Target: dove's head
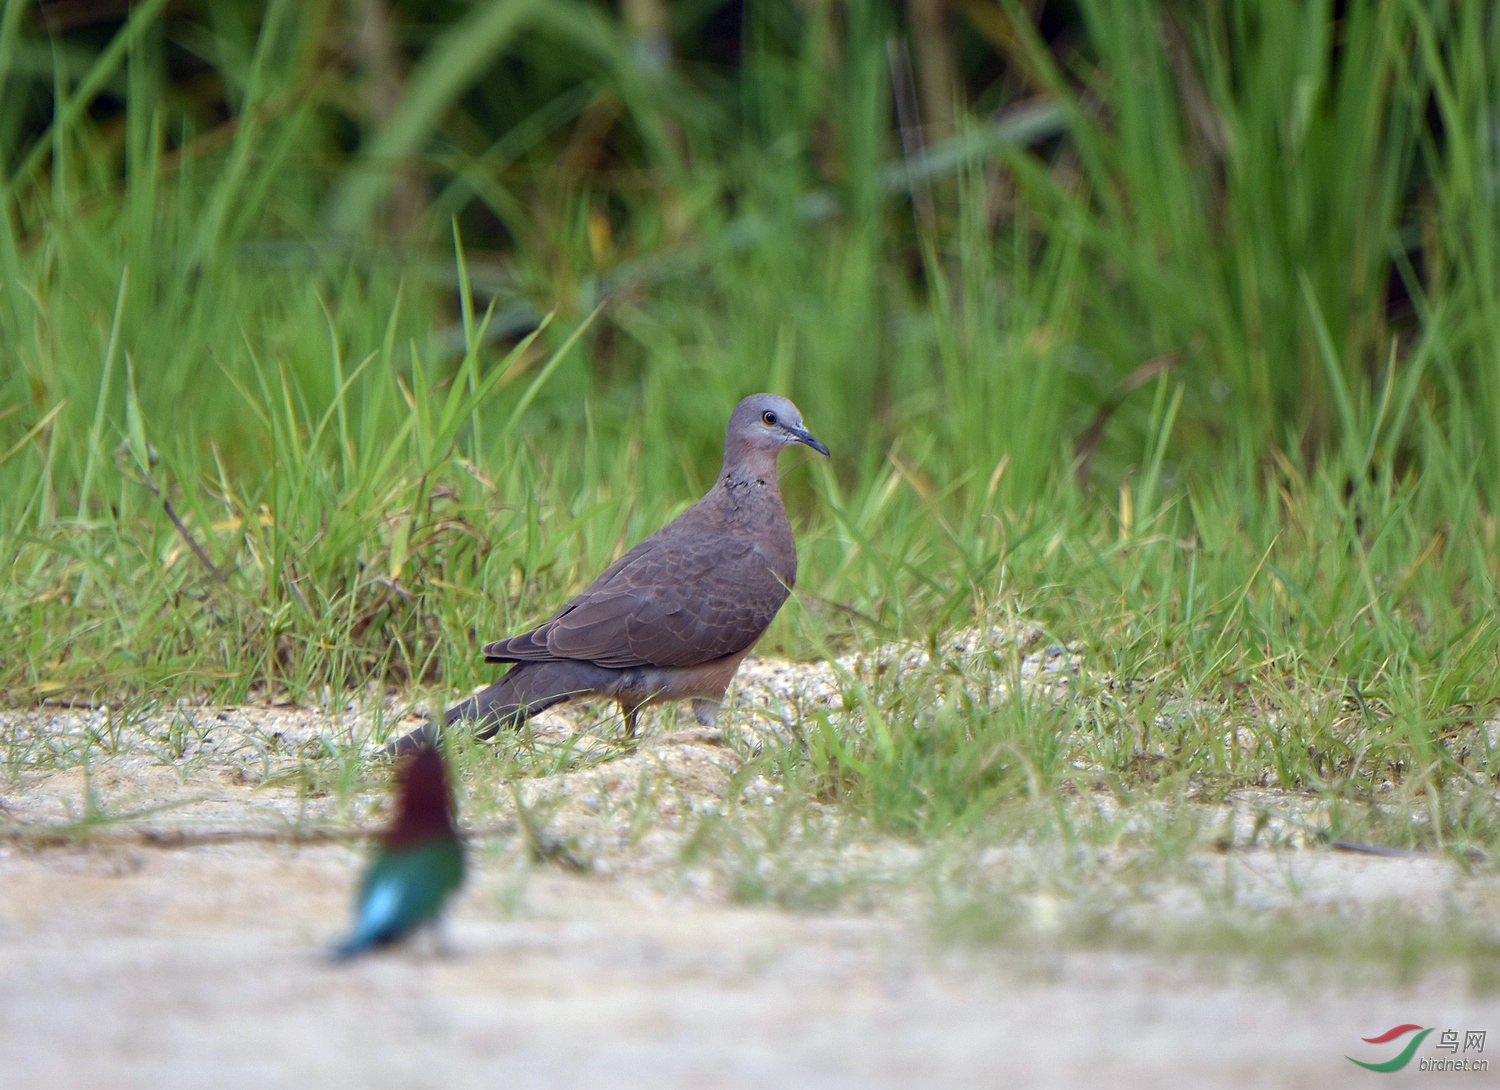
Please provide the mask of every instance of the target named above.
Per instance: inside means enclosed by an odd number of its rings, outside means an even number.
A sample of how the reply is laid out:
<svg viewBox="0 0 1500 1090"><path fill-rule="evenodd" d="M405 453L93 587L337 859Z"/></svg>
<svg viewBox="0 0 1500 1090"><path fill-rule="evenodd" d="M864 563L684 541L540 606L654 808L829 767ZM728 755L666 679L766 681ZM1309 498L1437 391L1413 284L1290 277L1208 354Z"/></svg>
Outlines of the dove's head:
<svg viewBox="0 0 1500 1090"><path fill-rule="evenodd" d="M735 460L770 457L773 462L777 452L784 447L795 444L807 445L825 456L829 455L828 448L805 429L800 411L790 400L775 394L759 393L743 399L736 407L730 417L726 438L726 468Z"/></svg>

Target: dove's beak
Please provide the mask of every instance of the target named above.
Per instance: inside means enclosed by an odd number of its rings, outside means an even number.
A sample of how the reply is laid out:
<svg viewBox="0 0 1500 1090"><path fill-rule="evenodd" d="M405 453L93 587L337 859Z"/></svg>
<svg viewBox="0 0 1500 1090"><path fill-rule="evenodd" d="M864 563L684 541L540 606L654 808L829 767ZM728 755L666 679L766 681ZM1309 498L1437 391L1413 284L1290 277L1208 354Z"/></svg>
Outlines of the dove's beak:
<svg viewBox="0 0 1500 1090"><path fill-rule="evenodd" d="M831 456L828 448L803 428L797 427L787 427L786 430L793 438L797 442L805 444L826 457Z"/></svg>

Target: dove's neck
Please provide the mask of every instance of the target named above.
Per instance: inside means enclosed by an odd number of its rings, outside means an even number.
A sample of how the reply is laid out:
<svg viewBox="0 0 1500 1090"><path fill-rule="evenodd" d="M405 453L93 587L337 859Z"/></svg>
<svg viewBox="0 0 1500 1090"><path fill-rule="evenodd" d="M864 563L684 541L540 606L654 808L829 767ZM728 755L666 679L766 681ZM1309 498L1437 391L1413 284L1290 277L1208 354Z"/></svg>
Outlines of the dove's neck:
<svg viewBox="0 0 1500 1090"><path fill-rule="evenodd" d="M779 448L764 448L743 446L732 443L726 449L724 462L719 475L718 485L733 490L741 488L769 490L771 494L780 495L777 468L777 456Z"/></svg>

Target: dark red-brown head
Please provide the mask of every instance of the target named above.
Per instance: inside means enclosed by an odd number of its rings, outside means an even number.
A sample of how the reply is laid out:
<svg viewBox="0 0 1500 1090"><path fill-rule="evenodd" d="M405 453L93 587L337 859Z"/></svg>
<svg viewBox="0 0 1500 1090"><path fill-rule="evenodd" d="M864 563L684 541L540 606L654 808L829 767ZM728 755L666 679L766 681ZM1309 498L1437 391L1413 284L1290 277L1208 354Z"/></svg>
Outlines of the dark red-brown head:
<svg viewBox="0 0 1500 1090"><path fill-rule="evenodd" d="M452 838L456 835L453 820L453 803L444 759L435 745L425 744L408 756L401 759L395 774L395 818L382 841L389 850L404 850L431 840Z"/></svg>

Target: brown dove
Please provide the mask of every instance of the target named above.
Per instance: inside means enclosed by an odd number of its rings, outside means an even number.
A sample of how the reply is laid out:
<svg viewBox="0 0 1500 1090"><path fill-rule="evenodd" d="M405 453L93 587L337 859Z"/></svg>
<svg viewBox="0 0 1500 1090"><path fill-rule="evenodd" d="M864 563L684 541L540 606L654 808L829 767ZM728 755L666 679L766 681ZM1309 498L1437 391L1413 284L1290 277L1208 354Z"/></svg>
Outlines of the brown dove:
<svg viewBox="0 0 1500 1090"><path fill-rule="evenodd" d="M829 450L805 429L799 409L786 398L763 392L743 399L729 417L722 471L708 493L669 524L633 547L604 570L592 583L537 628L483 646L486 661L514 663L501 679L445 712L442 722L474 721L482 738L560 702L581 697L609 697L619 701L630 737L642 706L691 698L700 723L712 724L722 697L742 660L770 625L794 584L798 564L791 526L778 487L777 456L784 447L801 443L828 457ZM410 748L433 729L430 724L395 745L398 752Z"/></svg>

